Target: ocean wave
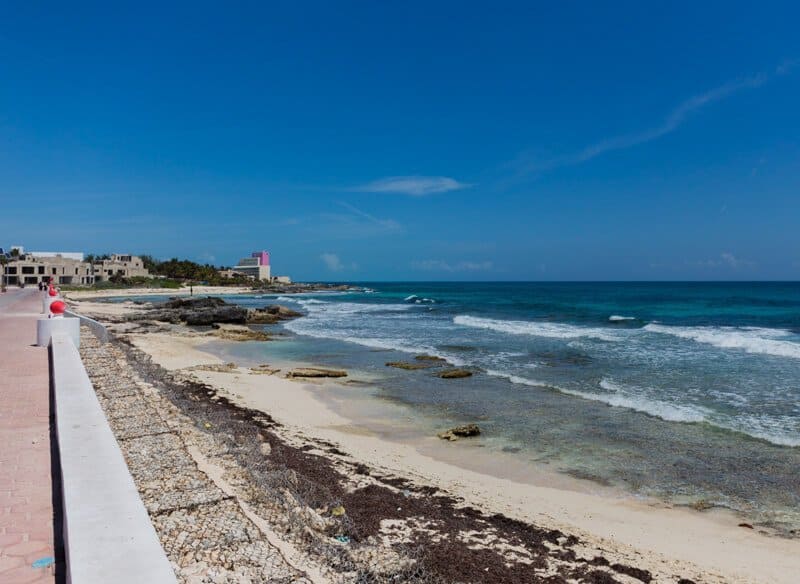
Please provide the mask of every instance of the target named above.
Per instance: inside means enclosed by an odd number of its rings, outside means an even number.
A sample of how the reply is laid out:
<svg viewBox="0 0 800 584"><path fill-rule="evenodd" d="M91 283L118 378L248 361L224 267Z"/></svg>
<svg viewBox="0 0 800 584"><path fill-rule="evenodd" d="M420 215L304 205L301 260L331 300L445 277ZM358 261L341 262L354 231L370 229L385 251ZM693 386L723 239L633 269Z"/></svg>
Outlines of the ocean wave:
<svg viewBox="0 0 800 584"><path fill-rule="evenodd" d="M752 327L692 327L670 326L652 323L642 328L646 331L670 335L725 349L738 349L755 354L761 354L800 359L800 343L784 340L792 334L788 331L777 329L771 329Z"/></svg>
<svg viewBox="0 0 800 584"><path fill-rule="evenodd" d="M547 389L588 400L600 402L611 406L629 409L668 421L675 422L693 423L706 421L709 411L699 407L678 405L652 399L620 393L621 387L606 379L601 381L600 386L612 393L595 393L566 388L504 372L495 370L486 370L486 374L507 379L513 383Z"/></svg>
<svg viewBox="0 0 800 584"><path fill-rule="evenodd" d="M631 321L636 320L636 317L630 316L612 315L608 317L608 321L611 322L618 322Z"/></svg>
<svg viewBox="0 0 800 584"><path fill-rule="evenodd" d="M758 415L745 415L730 424L717 424L722 427L754 437L781 446L796 447L800 446L800 427L793 433L789 433L785 430L794 424L797 428L797 419L787 416L778 417Z"/></svg>
<svg viewBox="0 0 800 584"><path fill-rule="evenodd" d="M589 399L596 399L615 406L625 407L653 415L668 421L683 422L704 422L722 429L735 432L782 446L800 446L800 433L791 434L785 431L795 420L788 417L781 417L762 415L746 415L724 416L704 407L696 405L672 404L632 394L643 392L641 388L630 388L607 378L600 381L600 387L612 393L604 396L591 394L587 395L582 392L573 392Z"/></svg>
<svg viewBox="0 0 800 584"><path fill-rule="evenodd" d="M711 409L700 406L669 403L664 401L631 394L631 389L606 378L602 379L599 385L609 393L598 393L565 388L541 381L530 379L502 371L487 369L486 374L506 379L515 384L541 388L584 399L635 411L670 422L687 423L704 423L781 446L795 447L800 446L800 431L793 433L785 431L797 420L788 416L778 420L773 416L757 416L749 415L728 419L719 419Z"/></svg>
<svg viewBox="0 0 800 584"><path fill-rule="evenodd" d="M325 315L329 316L365 313L390 312L402 312L407 311L413 306L404 304L374 304L370 303L336 302L324 301L313 299L299 299L294 301L306 309L311 316Z"/></svg>
<svg viewBox="0 0 800 584"><path fill-rule="evenodd" d="M436 303L436 300L430 298L420 297L414 294L411 294L403 300L406 302L419 304Z"/></svg>
<svg viewBox="0 0 800 584"><path fill-rule="evenodd" d="M508 380L516 384L538 387L550 387L547 384L509 373L492 369L486 369L485 373L494 377L503 378Z"/></svg>
<svg viewBox="0 0 800 584"><path fill-rule="evenodd" d="M593 328L557 323L525 321L499 320L462 315L456 315L453 320L454 324L476 328L485 329L517 335L525 335L563 339L592 338L607 341L620 341L619 331L611 331L600 328Z"/></svg>
<svg viewBox="0 0 800 584"><path fill-rule="evenodd" d="M295 333L317 338L337 340L360 345L369 348L390 350L417 355L429 355L439 357L456 366L465 366L467 362L452 355L438 350L432 346L424 344L412 344L396 338L359 336L351 331L334 329L307 319L298 319L284 323L284 328Z"/></svg>
<svg viewBox="0 0 800 584"><path fill-rule="evenodd" d="M587 399L592 399L603 402L616 407L623 407L651 415L668 421L693 423L707 421L711 411L700 406L669 403L664 401L648 398L641 395L641 390L636 387L634 391L607 378L603 378L598 385L609 393L603 394L597 394L586 392L573 392Z"/></svg>

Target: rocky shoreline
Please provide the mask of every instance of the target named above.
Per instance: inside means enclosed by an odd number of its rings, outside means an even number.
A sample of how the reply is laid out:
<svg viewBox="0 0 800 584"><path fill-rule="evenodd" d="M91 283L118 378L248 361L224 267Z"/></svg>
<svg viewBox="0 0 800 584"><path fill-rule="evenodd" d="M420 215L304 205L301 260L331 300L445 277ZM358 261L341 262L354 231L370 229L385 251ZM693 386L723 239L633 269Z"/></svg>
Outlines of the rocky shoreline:
<svg viewBox="0 0 800 584"><path fill-rule="evenodd" d="M567 582L623 583L661 581L691 583L690 579L662 579L645 569L610 559L579 537L472 508L446 492L376 470L349 456L333 443L292 432L261 411L239 407L196 378L191 369L171 373L152 362L151 358L126 342L124 332L102 346L85 330L82 356L164 546L181 582L462 582L490 583ZM474 435L476 429L465 427L445 438Z"/></svg>

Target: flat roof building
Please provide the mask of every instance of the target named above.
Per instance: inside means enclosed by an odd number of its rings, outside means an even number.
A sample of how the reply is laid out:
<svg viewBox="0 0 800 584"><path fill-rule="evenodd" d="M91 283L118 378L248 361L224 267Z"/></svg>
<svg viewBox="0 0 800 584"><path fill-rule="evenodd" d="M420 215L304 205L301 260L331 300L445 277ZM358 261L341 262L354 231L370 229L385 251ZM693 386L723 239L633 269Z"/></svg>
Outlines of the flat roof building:
<svg viewBox="0 0 800 584"><path fill-rule="evenodd" d="M12 285L47 283L52 279L57 284L80 285L90 285L94 283L94 273L90 263L62 256L47 256L37 257L31 254L24 254L20 256L10 259L4 269L5 284Z"/></svg>
<svg viewBox="0 0 800 584"><path fill-rule="evenodd" d="M270 281L271 270L270 263L270 255L268 251L259 251L257 252L252 252L250 257L240 259L238 265L231 269L237 272L244 274L257 280L266 281Z"/></svg>
<svg viewBox="0 0 800 584"><path fill-rule="evenodd" d="M101 282L108 281L113 277L129 278L136 277L149 277L149 271L144 267L142 259L138 256L122 254L112 254L109 259L95 260L93 263L93 271L96 282Z"/></svg>
<svg viewBox="0 0 800 584"><path fill-rule="evenodd" d="M27 253L33 257L40 258L45 258L60 257L68 259L72 259L78 261L84 261L84 253L80 252L59 252L37 251L32 251Z"/></svg>

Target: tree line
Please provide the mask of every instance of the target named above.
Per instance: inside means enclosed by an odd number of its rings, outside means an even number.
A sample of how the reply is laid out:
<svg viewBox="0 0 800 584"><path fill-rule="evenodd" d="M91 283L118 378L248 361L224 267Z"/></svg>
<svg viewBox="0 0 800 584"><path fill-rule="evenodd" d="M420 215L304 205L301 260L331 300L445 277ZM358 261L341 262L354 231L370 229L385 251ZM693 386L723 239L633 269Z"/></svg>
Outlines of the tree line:
<svg viewBox="0 0 800 584"><path fill-rule="evenodd" d="M144 266L148 271L151 277L158 277L183 282L202 282L211 285L228 285L253 284L250 279L242 275L235 275L231 278L224 277L219 274L219 270L225 268L219 268L210 264L202 264L184 259L172 258L168 260L159 260L150 255L145 254L140 256ZM110 258L109 254L88 254L84 260L88 262L100 261Z"/></svg>

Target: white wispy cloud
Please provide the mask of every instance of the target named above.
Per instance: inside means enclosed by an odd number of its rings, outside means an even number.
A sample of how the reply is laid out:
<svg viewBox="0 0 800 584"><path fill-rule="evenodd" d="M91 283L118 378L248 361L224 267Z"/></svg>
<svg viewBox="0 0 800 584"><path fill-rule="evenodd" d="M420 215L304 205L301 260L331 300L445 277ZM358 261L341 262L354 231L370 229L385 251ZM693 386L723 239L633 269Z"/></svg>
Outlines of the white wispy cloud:
<svg viewBox="0 0 800 584"><path fill-rule="evenodd" d="M755 262L735 256L733 253L727 252L722 252L719 256L720 257L694 262L693 265L703 268L727 268L735 270L743 268L751 268L756 266Z"/></svg>
<svg viewBox="0 0 800 584"><path fill-rule="evenodd" d="M513 164L521 176L544 172L566 166L581 164L609 152L625 149L653 141L677 130L693 114L705 106L722 100L741 91L759 88L774 77L788 74L796 65L798 61L786 61L770 72L764 72L734 80L688 99L672 110L661 123L643 131L615 136L592 144L577 152L547 159L532 160L527 156L519 157Z"/></svg>
<svg viewBox="0 0 800 584"><path fill-rule="evenodd" d="M355 188L354 190L362 192L397 194L403 194L413 196L422 196L464 189L472 185L460 182L450 177L438 176L396 176L383 178Z"/></svg>
<svg viewBox="0 0 800 584"><path fill-rule="evenodd" d="M358 267L356 263L345 264L337 254L326 252L321 254L320 258L326 266L328 270L335 272L339 272L347 270L354 270Z"/></svg>
<svg viewBox="0 0 800 584"><path fill-rule="evenodd" d="M455 263L451 263L441 260L435 260L429 259L414 261L411 263L411 267L416 270L453 272L476 271L488 271L493 269L493 263L490 261L477 262L469 261L462 261Z"/></svg>
<svg viewBox="0 0 800 584"><path fill-rule="evenodd" d="M357 239L386 236L398 234L404 231L404 226L394 219L377 217L346 202L337 202L336 205L343 211L321 213L305 218L302 223L304 231L312 238L321 240L342 239Z"/></svg>
<svg viewBox="0 0 800 584"><path fill-rule="evenodd" d="M383 229L388 232L397 231L401 231L402 227L398 222L392 219L386 219L378 218L357 208L350 204L345 202L339 202L339 205L350 211L356 216Z"/></svg>

